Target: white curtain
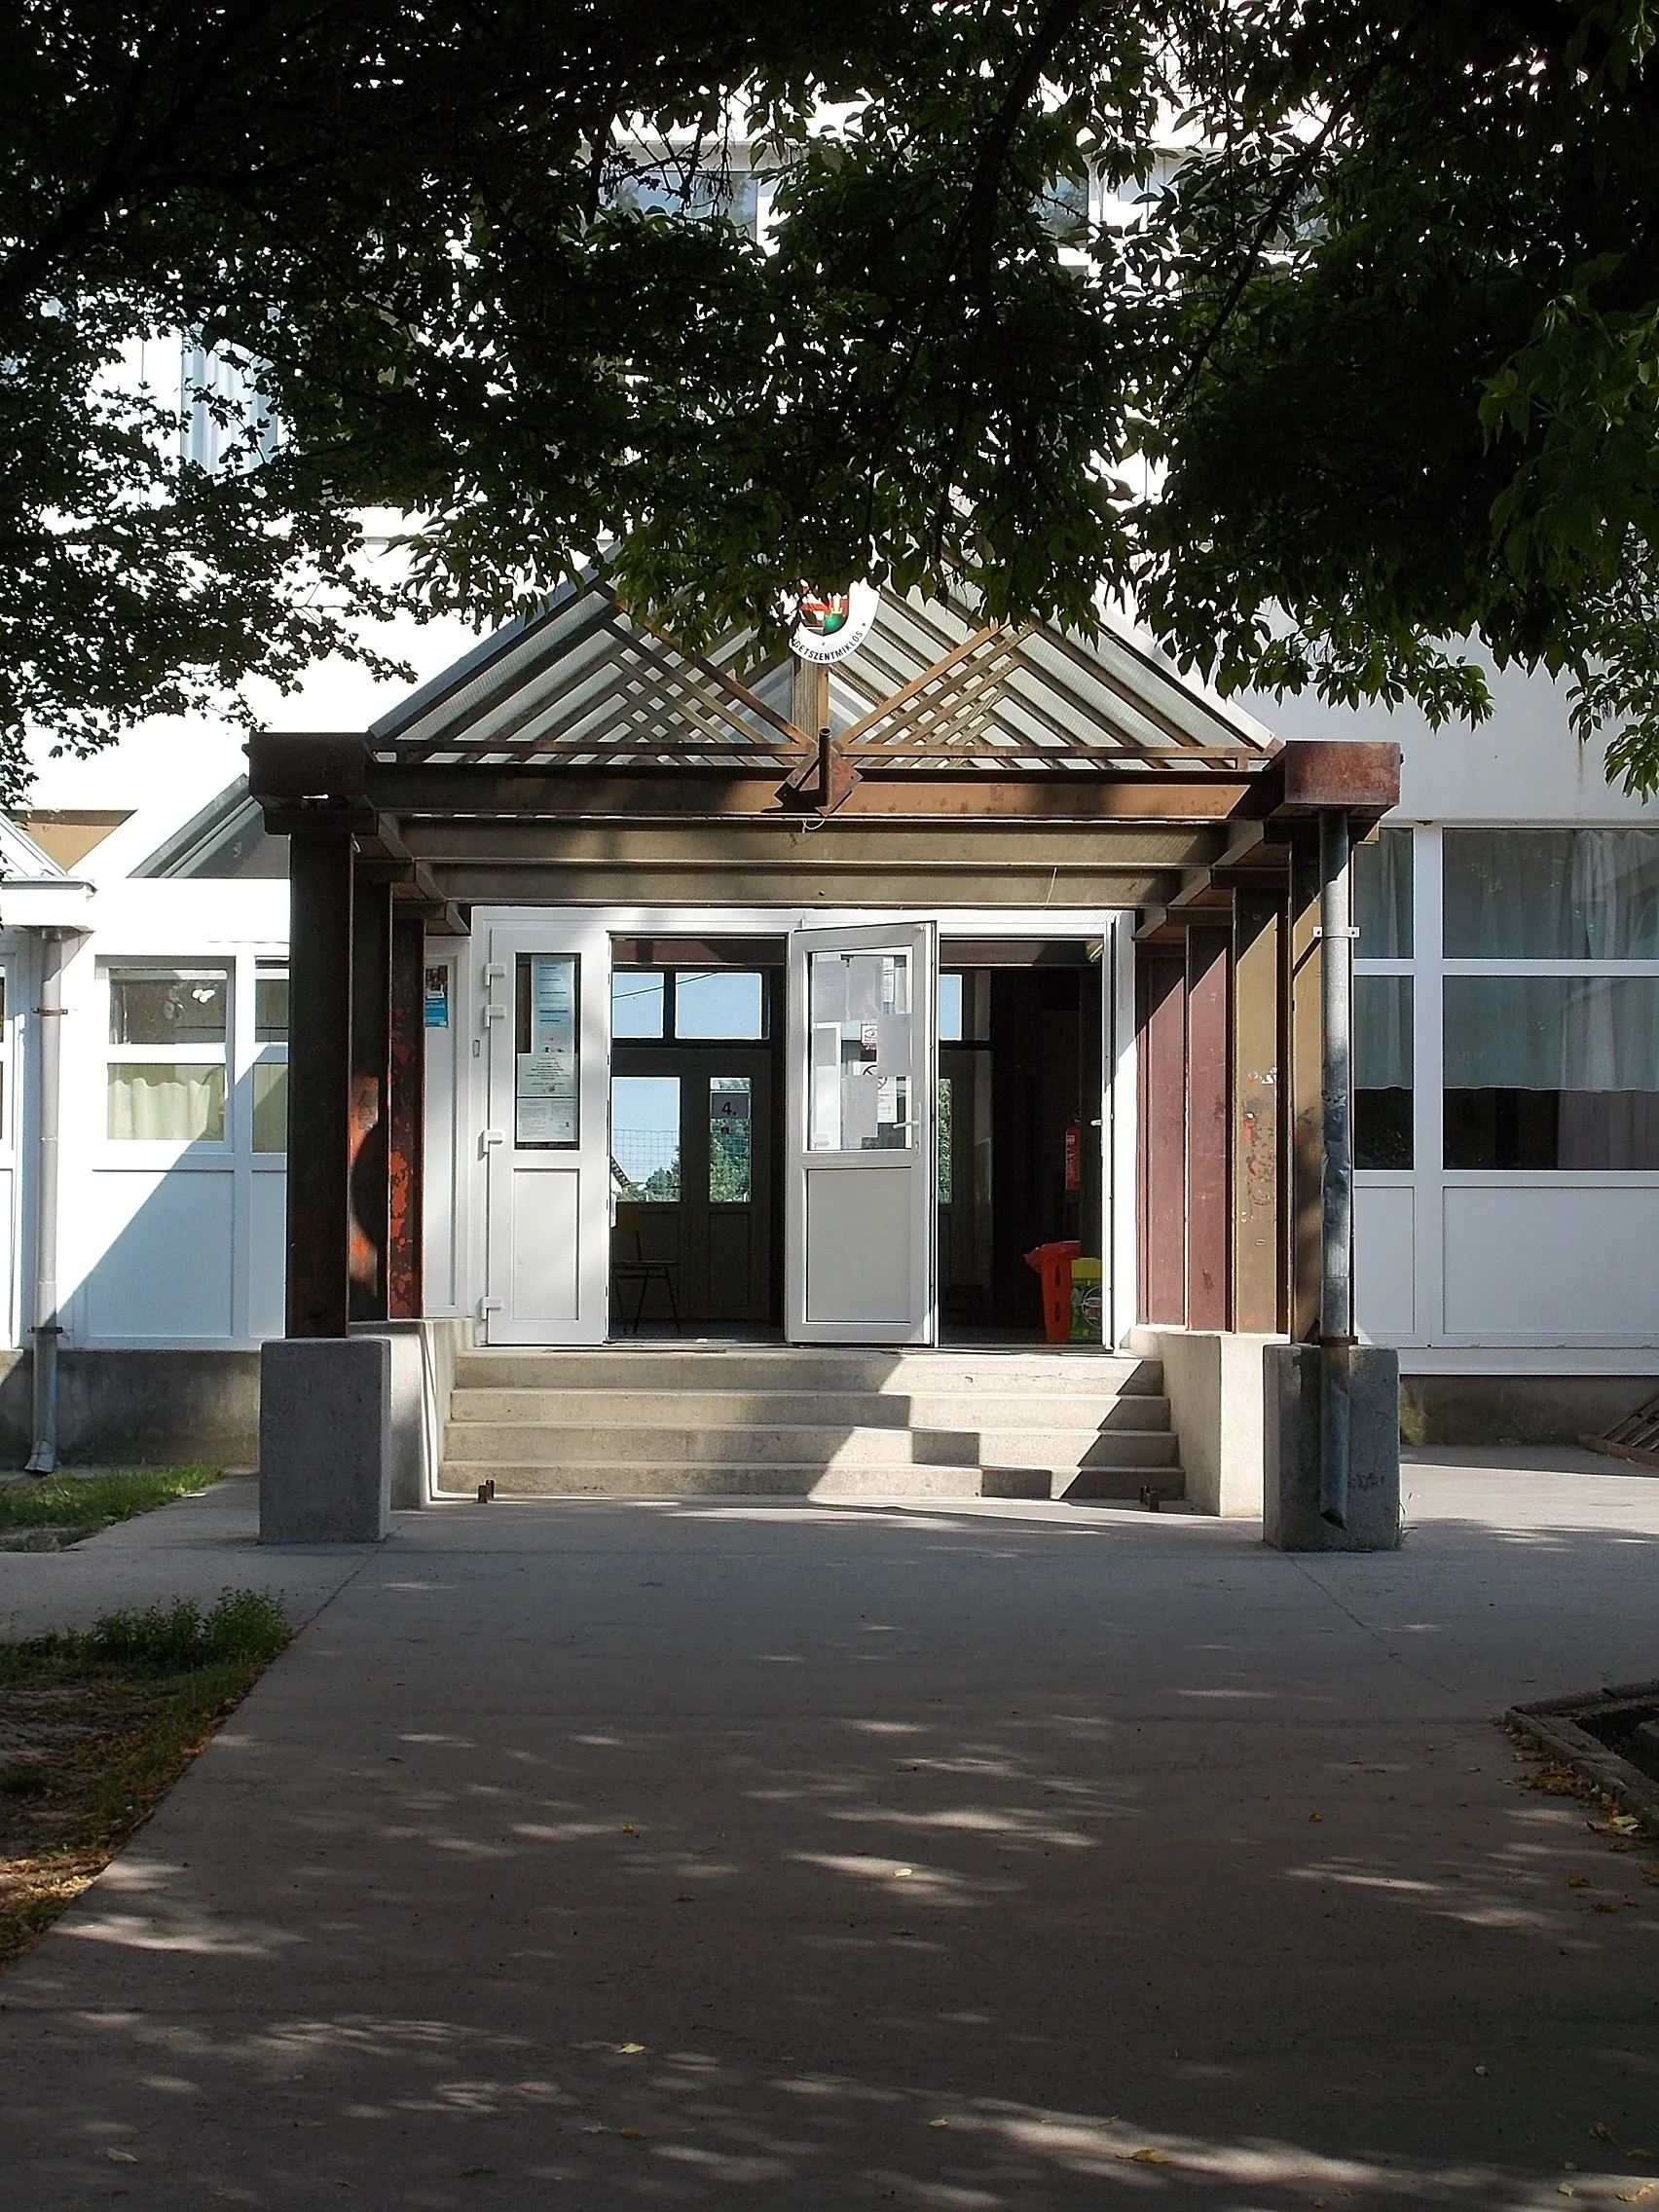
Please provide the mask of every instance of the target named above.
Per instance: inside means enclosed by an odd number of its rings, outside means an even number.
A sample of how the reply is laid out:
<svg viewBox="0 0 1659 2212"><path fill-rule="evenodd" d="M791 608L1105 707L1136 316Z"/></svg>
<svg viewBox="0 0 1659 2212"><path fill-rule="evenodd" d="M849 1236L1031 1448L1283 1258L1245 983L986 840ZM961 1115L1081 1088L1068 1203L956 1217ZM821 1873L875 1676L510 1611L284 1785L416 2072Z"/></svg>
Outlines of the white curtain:
<svg viewBox="0 0 1659 2212"><path fill-rule="evenodd" d="M1659 977L1505 976L1490 977L1448 977L1445 985L1445 1083L1447 1089L1485 1088L1583 1092L1659 1092Z"/></svg>
<svg viewBox="0 0 1659 2212"><path fill-rule="evenodd" d="M1359 975L1354 981L1353 1081L1355 1089L1409 1088L1413 1081L1412 1015L1412 978L1404 977Z"/></svg>
<svg viewBox="0 0 1659 2212"><path fill-rule="evenodd" d="M1373 843L1358 845L1353 854L1353 914L1360 933L1355 951L1360 960L1410 957L1412 950L1412 871L1413 832L1403 830L1382 830Z"/></svg>
<svg viewBox="0 0 1659 2212"><path fill-rule="evenodd" d="M1448 830L1444 835L1445 951L1456 959L1659 959L1659 830L1637 829L1590 830Z"/></svg>
<svg viewBox="0 0 1659 2212"><path fill-rule="evenodd" d="M107 1132L112 1141L223 1141L225 1125L225 1082L222 1064L153 1064L127 1062L111 1064L109 1069Z"/></svg>

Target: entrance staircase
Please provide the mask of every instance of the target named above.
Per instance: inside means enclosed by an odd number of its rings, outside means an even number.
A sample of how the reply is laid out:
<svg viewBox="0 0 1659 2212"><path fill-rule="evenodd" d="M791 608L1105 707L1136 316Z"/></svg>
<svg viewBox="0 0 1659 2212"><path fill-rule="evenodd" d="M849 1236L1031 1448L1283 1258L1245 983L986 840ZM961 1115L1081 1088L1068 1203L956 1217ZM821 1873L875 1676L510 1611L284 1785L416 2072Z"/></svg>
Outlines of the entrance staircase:
<svg viewBox="0 0 1659 2212"><path fill-rule="evenodd" d="M500 1495L626 1496L796 1494L827 1498L945 1499L975 1497L1158 1502L1182 1498L1185 1485L1159 1362L1084 1350L939 1350L654 1346L574 1350L476 1349L460 1355L445 1446L442 1489L466 1494L492 1480Z"/></svg>

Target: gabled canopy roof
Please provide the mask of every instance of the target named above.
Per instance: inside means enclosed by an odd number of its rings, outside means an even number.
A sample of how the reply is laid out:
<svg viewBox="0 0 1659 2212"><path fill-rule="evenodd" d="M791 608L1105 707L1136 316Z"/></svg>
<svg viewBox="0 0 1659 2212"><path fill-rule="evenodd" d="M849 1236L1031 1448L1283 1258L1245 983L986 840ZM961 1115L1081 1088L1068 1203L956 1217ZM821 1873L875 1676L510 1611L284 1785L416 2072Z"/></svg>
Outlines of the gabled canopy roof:
<svg viewBox="0 0 1659 2212"><path fill-rule="evenodd" d="M1087 643L1047 627L979 624L968 606L886 592L869 634L831 673L829 716L838 754L866 774L929 768L1006 775L1060 771L1198 772L1261 764L1277 748L1264 727L1184 678L1157 653L1117 627ZM376 725L368 734L371 758L387 766L519 768L793 770L816 752L817 736L792 721L792 662L786 654L755 670L753 633L737 633L701 657L630 617L605 585L560 594L540 615L503 630Z"/></svg>

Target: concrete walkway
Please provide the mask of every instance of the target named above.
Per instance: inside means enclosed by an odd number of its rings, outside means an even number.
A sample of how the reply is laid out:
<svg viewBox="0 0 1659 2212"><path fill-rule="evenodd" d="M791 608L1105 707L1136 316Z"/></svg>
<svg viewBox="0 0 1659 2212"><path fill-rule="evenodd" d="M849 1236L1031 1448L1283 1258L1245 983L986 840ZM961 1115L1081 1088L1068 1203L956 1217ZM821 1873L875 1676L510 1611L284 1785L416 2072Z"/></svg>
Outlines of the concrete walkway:
<svg viewBox="0 0 1659 2212"><path fill-rule="evenodd" d="M1528 1791L1493 1711L1525 1696L1659 1674L1659 1481L1530 1454L1525 1465L1416 1465L1411 1542L1397 1557L1310 1561L1265 1554L1251 1530L1176 1516L1014 1505L887 1511L765 1501L459 1505L410 1517L369 1559L256 1552L229 1490L64 1555L0 1559L0 1602L15 1621L91 1604L103 1561L123 1600L252 1580L326 1604L125 1857L0 1986L0 2195L20 2212L213 2206L831 2212L888 2204L942 2212L1444 2205L1497 2212L1659 2200L1659 1888L1571 1802Z"/></svg>

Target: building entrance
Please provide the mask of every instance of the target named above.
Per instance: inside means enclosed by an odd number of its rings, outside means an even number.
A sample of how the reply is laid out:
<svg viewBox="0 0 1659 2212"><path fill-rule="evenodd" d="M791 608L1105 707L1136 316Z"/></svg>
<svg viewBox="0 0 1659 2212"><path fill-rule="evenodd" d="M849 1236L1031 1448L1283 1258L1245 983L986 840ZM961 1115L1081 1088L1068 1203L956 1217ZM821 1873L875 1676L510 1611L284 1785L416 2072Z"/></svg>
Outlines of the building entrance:
<svg viewBox="0 0 1659 2212"><path fill-rule="evenodd" d="M1082 1257L1101 1259L1104 1219L1102 1176L1103 1004L1098 951L1080 941L1044 943L945 939L940 946L938 1230L940 1334L944 1342L1043 1340L1041 1283L1023 1256L1045 1242L1074 1241Z"/></svg>
<svg viewBox="0 0 1659 2212"><path fill-rule="evenodd" d="M669 1333L776 1334L782 1320L781 1165L778 1124L782 941L683 944L619 939L613 944L609 1119L610 1325L613 1338Z"/></svg>

